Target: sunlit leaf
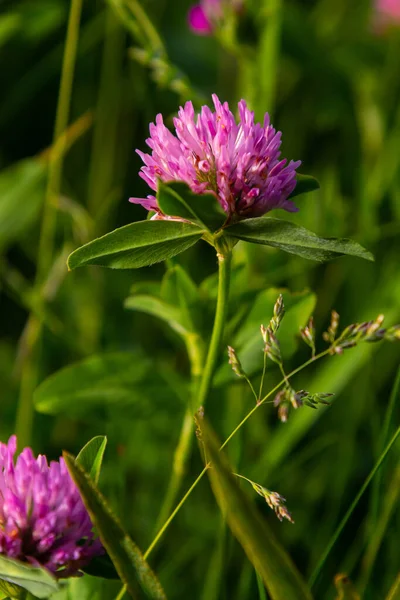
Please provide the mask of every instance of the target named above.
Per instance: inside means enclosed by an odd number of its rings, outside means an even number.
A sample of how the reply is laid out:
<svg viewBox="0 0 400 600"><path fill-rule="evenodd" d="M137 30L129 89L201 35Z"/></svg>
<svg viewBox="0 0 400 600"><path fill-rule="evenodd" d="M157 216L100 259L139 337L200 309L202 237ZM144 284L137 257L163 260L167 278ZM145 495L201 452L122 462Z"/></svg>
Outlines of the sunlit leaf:
<svg viewBox="0 0 400 600"><path fill-rule="evenodd" d="M203 236L203 231L193 224L169 220L153 220L133 223L105 235L75 250L69 257L68 266L71 270L84 265L97 265L121 269L138 268L151 265L176 255L192 246Z"/></svg>
<svg viewBox="0 0 400 600"><path fill-rule="evenodd" d="M64 458L70 473L80 491L82 498L102 541L116 568L121 579L126 586L129 593L135 598L141 588L150 600L165 600L166 596L157 578L143 557L140 551L122 527L119 521L110 508L106 500L89 476L75 461L74 457L64 452Z"/></svg>
<svg viewBox="0 0 400 600"><path fill-rule="evenodd" d="M244 220L225 229L227 235L245 241L269 246L281 249L289 253L298 255L304 258L321 262L333 259L342 255L350 255L372 261L374 256L359 244L352 240L344 238L322 238L302 227L291 222L269 217L261 217Z"/></svg>
<svg viewBox="0 0 400 600"><path fill-rule="evenodd" d="M18 586L28 591L38 598L48 598L54 592L58 591L58 585L56 579L52 576L48 570L40 567L30 565L2 555L0 555L0 579L14 586ZM7 585L3 590L7 592ZM12 590L8 589L9 595Z"/></svg>
<svg viewBox="0 0 400 600"><path fill-rule="evenodd" d="M125 308L132 310L136 310L150 314L166 322L179 333L183 334L188 332L188 325L184 317L178 307L172 306L155 297L144 295L135 295L127 298L124 303Z"/></svg>
<svg viewBox="0 0 400 600"><path fill-rule="evenodd" d="M219 450L219 445L209 425L205 424L204 420L200 420L201 439L211 466L208 472L215 497L232 531L242 546L248 557L262 578L270 596L271 600L311 600L312 596L306 584L287 553L278 541L267 523L258 512L255 506L247 497L237 484L227 460Z"/></svg>
<svg viewBox="0 0 400 600"><path fill-rule="evenodd" d="M106 436L96 436L89 441L80 451L76 458L77 463L87 472L96 484L98 483L104 454L107 443L107 439Z"/></svg>

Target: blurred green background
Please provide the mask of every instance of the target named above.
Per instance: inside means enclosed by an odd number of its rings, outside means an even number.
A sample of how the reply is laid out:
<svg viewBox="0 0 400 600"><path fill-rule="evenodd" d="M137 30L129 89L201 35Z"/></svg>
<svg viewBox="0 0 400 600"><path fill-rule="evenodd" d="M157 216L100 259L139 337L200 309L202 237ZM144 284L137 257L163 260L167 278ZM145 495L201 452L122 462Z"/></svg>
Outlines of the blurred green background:
<svg viewBox="0 0 400 600"><path fill-rule="evenodd" d="M131 196L146 196L149 190L137 174L141 162L134 149L144 150L149 124L160 111L169 123L181 102L211 103L211 92L228 101L233 111L238 100L245 97L260 120L267 110L275 127L283 132L283 156L304 161L301 170L318 178L322 189L297 199L300 212L293 217L277 210L276 216L293 219L322 236L353 237L375 254L375 264L347 257L322 266L260 246L238 246L230 309L232 320L226 339L246 320L257 293L270 287L301 293L307 298L298 326L313 312L319 340L335 308L345 325L385 314L388 326L400 321L400 27L376 28L373 5L366 1L322 0L248 2L239 16L214 36L196 37L187 26L188 1L118 0L83 2L71 92L61 96L70 108L67 132L55 165L49 164L53 138L70 4L67 0L3 1L0 6L0 282L1 314L0 371L2 396L0 430L3 442L14 431L36 451L57 458L63 448L75 453L92 435L107 434L109 442L100 485L140 547L145 548L153 537L185 411L189 362L181 338L155 316L126 310L122 304L131 290L155 290L168 267L182 264L197 285L217 271L214 252L202 242L169 264L128 272L88 268L68 274L65 264L67 254L79 245L115 228L146 217L145 210L126 201ZM329 410L303 408L282 425L268 405L257 411L227 450L238 471L286 497L296 525L278 522L260 497L253 498L300 569L309 575L342 517L382 451L382 432L386 417L390 434L399 420L399 408L386 412L400 360L399 345L385 343L360 347L316 365L299 375L294 386L317 392L336 392L335 401ZM255 574L240 547L225 529L208 484L204 479L187 502L150 559L170 598L227 599L258 598ZM330 555L315 589L316 598L335 598L333 576L346 571L368 600L384 599L399 570L398 546L400 517L395 509L400 491L399 445L394 447L377 481L367 491ZM56 371L90 356L124 351L123 373L111 382L102 380L102 364L92 372L92 392L72 373L68 399L40 404L32 411L35 387ZM247 388L228 374L226 387L217 386L208 402L208 416L221 437L226 437L254 403ZM113 598L119 587L86 577L71 584L73 598ZM287 353L288 369L308 359L308 351L292 331ZM202 467L195 443L180 492L185 491ZM202 291L206 329L212 327L213 279ZM279 379L273 367L266 376L269 388ZM264 322L272 316L267 301Z"/></svg>

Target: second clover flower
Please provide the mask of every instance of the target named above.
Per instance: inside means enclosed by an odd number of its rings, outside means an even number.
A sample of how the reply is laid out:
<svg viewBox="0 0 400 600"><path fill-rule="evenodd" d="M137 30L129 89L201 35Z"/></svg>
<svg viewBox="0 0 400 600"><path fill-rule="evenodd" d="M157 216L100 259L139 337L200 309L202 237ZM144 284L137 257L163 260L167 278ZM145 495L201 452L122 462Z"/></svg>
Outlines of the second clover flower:
<svg viewBox="0 0 400 600"><path fill-rule="evenodd" d="M188 102L178 111L178 117L174 119L175 135L166 128L161 114L157 115L155 124L150 124L150 136L146 142L152 151L151 155L137 150L144 163L140 175L155 192L159 178L163 182L180 181L186 183L195 194L213 193L227 216L227 224L246 218L261 216L273 209L280 208L290 212L299 210L289 198L296 185L296 170L302 161L291 161L288 165L286 159L281 159L281 134L273 128L266 112L263 125L254 122L254 113L248 109L245 100L238 103L239 119L238 124L227 103L222 103L214 93L213 98L215 111L204 105L196 117L192 103ZM161 211L153 194L145 198L130 198L131 202L140 204L149 211L155 211L155 218L167 218Z"/></svg>
<svg viewBox="0 0 400 600"><path fill-rule="evenodd" d="M68 471L63 458L48 463L46 457L40 454L36 459L30 448L24 448L18 458L14 459L17 443L16 437L12 436L7 444L0 443L0 554L33 565L45 567L58 578L64 578L81 574L80 570L87 565L95 557L105 552L99 539L94 536L92 524L79 492Z"/></svg>

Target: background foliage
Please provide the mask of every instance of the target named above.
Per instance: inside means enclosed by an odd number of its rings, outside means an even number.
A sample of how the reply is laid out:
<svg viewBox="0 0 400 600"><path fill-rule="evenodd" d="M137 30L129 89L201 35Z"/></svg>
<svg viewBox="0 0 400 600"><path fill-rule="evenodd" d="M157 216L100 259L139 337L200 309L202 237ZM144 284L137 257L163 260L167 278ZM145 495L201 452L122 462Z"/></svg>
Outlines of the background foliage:
<svg viewBox="0 0 400 600"><path fill-rule="evenodd" d="M101 434L109 437L100 486L138 545L145 549L154 536L185 411L190 367L181 330L170 313L163 321L141 311L139 296L164 293L179 264L194 280L202 330L209 331L215 299L215 255L203 241L169 263L134 271L111 271L92 267L68 273L64 261L71 250L97 236L146 216L142 208L127 203L128 196L144 196L149 192L137 173L141 162L134 149L143 149L149 123L161 111L169 123L179 104L191 98L197 106L215 92L232 104L245 96L259 119L269 110L275 126L283 132L283 155L303 161L302 171L318 177L322 188L298 199L296 222L324 236L353 237L375 254L375 264L348 257L321 266L263 246L243 245L236 250L227 341L250 346L247 356L256 373L262 363L261 342L248 341L268 319L280 289L297 308L282 335L282 344L290 368L306 360L309 354L296 333L313 311L318 335L327 328L332 307L340 313L343 325L385 314L388 325L400 321L399 235L400 229L400 29L376 30L370 3L335 0L250 2L237 30L241 46L226 33L219 39L193 36L186 24L187 1L148 0L142 3L150 22L134 0L84 3L79 34L67 134L58 149L58 167L49 162L70 4L67 0L2 1L0 19L0 284L2 324L0 363L2 397L0 431L2 441L17 429L22 444L31 443L35 451L58 457L62 448L76 454L89 438ZM305 407L282 425L268 405L259 410L226 450L237 471L287 497L296 525L278 523L260 497L252 498L304 575L310 575L336 527L382 451L382 433L400 356L398 345L364 345L314 366L297 377L296 388L336 393L332 408L314 411ZM253 569L223 524L207 480L203 480L172 524L150 560L170 598L229 599L256 598L259 592ZM400 491L399 449L397 445L336 543L314 590L317 598L335 598L333 578L337 572L347 572L369 599L384 598L398 573L399 514L394 510ZM207 413L220 437L226 437L255 402L245 385L232 374L223 355ZM118 584L87 577L72 582L61 598L109 599L118 593ZM181 489L183 493L203 467L195 443ZM48 376L64 368L63 386L53 386ZM58 206L46 224L45 197L50 207L55 196ZM390 434L400 418L396 404L388 424ZM269 388L279 379L274 367L266 373Z"/></svg>

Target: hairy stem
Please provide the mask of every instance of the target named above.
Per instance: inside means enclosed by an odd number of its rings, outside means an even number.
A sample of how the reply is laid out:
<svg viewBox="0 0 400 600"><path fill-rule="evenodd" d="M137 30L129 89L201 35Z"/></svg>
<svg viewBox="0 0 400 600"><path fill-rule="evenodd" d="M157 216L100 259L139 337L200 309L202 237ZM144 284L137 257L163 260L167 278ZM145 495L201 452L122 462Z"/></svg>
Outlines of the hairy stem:
<svg viewBox="0 0 400 600"><path fill-rule="evenodd" d="M218 253L219 278L217 304L213 329L204 370L201 381L197 402L197 408L204 405L209 394L216 365L221 348L227 311L230 278L231 260L231 252L223 254Z"/></svg>
<svg viewBox="0 0 400 600"><path fill-rule="evenodd" d="M158 531L169 515L173 507L185 473L187 461L192 447L194 424L193 414L189 405L185 412L182 424L180 436L174 455L171 475L167 491L156 524L156 531ZM202 373L204 357L204 353L203 342L199 335L193 333L186 336L186 344L191 366L192 388L192 396L196 398L199 380Z"/></svg>

